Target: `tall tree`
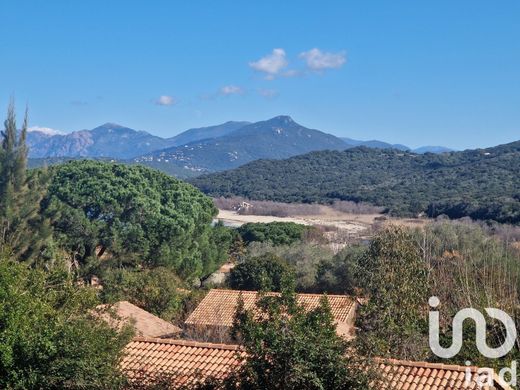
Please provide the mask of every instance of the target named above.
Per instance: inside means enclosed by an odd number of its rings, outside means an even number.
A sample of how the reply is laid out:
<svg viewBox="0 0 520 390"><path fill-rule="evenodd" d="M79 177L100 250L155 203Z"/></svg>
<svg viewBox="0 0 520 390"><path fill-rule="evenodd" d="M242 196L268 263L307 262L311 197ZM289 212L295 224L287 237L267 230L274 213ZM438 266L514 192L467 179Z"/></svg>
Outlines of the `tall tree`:
<svg viewBox="0 0 520 390"><path fill-rule="evenodd" d="M9 252L16 258L24 260L38 256L46 240L50 235L50 228L40 214L40 203L43 197L47 176L45 170L27 172L27 160L28 150L26 144L28 121L27 111L26 111L21 131L17 131L14 101L10 101L6 119L4 123L5 129L1 133L2 138L0 150L0 250Z"/></svg>
<svg viewBox="0 0 520 390"><path fill-rule="evenodd" d="M50 168L52 179L44 205L45 213L51 216L55 237L60 245L69 253L73 263L86 273L98 265L103 257L112 259L120 265L131 266L166 266L174 269L185 278L210 273L225 260L226 253L218 246L226 241L222 227L217 227L219 234L215 235L211 225L212 218L217 214L211 199L192 186L158 171L139 165L132 166L83 160L71 162Z"/></svg>
<svg viewBox="0 0 520 390"><path fill-rule="evenodd" d="M330 307L324 296L320 306L310 312L297 303L294 289L284 287L281 296L264 295L259 298L255 309L249 310L244 308L243 302L238 305L234 327L234 332L240 339L247 356L240 370L228 381L233 383L227 388L242 389L282 389L286 390L297 389L319 390L348 389L367 389L369 378L349 349L347 342L337 335Z"/></svg>
<svg viewBox="0 0 520 390"><path fill-rule="evenodd" d="M369 298L368 302L362 306L357 319L357 324L361 330L357 339L361 350L368 354L372 353L380 356L397 357L408 359L424 359L428 354L428 347L425 338L427 327L426 310L429 290L428 283L428 269L427 265L420 255L419 249L410 231L400 227L393 226L374 237L367 252L359 260L358 278L361 282Z"/></svg>

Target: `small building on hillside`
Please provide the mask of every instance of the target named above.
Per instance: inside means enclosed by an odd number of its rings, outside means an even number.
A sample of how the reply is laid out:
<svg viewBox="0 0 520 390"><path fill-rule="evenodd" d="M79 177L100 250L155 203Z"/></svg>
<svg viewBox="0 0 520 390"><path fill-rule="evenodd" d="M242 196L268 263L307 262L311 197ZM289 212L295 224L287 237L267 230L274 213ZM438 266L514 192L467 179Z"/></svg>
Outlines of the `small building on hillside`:
<svg viewBox="0 0 520 390"><path fill-rule="evenodd" d="M222 342L229 341L229 331L233 324L234 315L239 301L239 297L242 296L245 308L248 309L254 308L259 293L255 291L244 291L217 289L212 289L208 293L186 320L185 325L186 330L191 337L199 339L217 341ZM328 302L331 308L337 328L337 333L342 336L349 338L353 337L354 333L354 327L355 311L357 306L357 302L353 297L342 295L327 295ZM297 302L309 310L317 308L323 295L318 294L297 294Z"/></svg>
<svg viewBox="0 0 520 390"><path fill-rule="evenodd" d="M247 211L253 208L253 204L243 201L239 204L239 205L235 207L235 209L238 213L242 212Z"/></svg>
<svg viewBox="0 0 520 390"><path fill-rule="evenodd" d="M111 305L102 305L98 307L98 311L103 319L109 323L114 328L120 329L126 324L131 324L135 330L136 336L160 338L167 338L178 337L182 333L182 329L150 313L127 301L121 301Z"/></svg>

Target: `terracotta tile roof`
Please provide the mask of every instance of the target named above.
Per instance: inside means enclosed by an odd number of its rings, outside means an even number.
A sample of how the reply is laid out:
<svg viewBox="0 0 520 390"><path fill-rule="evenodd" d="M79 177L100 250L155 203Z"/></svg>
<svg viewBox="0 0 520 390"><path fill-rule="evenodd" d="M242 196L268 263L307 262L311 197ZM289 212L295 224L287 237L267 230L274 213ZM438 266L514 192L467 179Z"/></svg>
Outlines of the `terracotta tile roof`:
<svg viewBox="0 0 520 390"><path fill-rule="evenodd" d="M101 317L114 327L121 328L124 324L129 322L133 324L137 336L150 337L172 337L176 336L182 332L180 328L126 301L121 301L111 305L103 305L99 306L99 309L113 309L115 313L120 319L114 318L107 312L101 313Z"/></svg>
<svg viewBox="0 0 520 390"><path fill-rule="evenodd" d="M241 364L240 355L244 356L244 352L236 345L201 343L192 341L164 339L142 338L136 338L126 346L121 366L122 370L130 378L145 378L149 380L163 375L172 376L172 381L176 383L183 383L203 380L209 377L223 378Z"/></svg>
<svg viewBox="0 0 520 390"><path fill-rule="evenodd" d="M375 371L381 375L378 381L379 385L375 387L382 390L450 390L473 389L487 389L487 387L479 387L477 380L478 376L477 371L479 367L471 367L412 361L407 361L391 359L381 359L379 358L374 360L377 367ZM497 375L494 374L495 389L500 390L513 390L509 386L500 382ZM466 373L469 368L471 374L471 378L466 385Z"/></svg>
<svg viewBox="0 0 520 390"><path fill-rule="evenodd" d="M224 326L232 327L233 319L240 294L242 294L245 308L248 309L254 308L258 293L255 291L244 291L217 289L212 289L209 292L187 319L184 324L189 325ZM354 299L348 296L340 295L326 295L333 315L336 322L345 323L351 318L355 309L356 303ZM323 295L317 294L297 294L297 301L310 311L318 306Z"/></svg>
<svg viewBox="0 0 520 390"><path fill-rule="evenodd" d="M201 343L192 341L144 338L136 338L125 348L125 355L121 364L122 369L129 378L156 378L162 374L172 375L172 381L176 383L184 383L205 379L209 377L222 378L239 367L245 354L238 345ZM375 384L374 388L381 390L448 390L479 389L477 382L477 367L470 367L432 363L375 358L374 362L376 375L380 375ZM500 383L495 375L495 390L513 390L509 386ZM468 367L471 373L471 380L465 387L465 377Z"/></svg>

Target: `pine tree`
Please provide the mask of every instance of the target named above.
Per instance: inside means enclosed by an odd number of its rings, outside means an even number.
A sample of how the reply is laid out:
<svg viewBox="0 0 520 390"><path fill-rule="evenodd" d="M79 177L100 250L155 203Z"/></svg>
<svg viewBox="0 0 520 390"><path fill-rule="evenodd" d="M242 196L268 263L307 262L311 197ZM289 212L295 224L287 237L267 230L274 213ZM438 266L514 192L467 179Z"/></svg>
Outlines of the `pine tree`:
<svg viewBox="0 0 520 390"><path fill-rule="evenodd" d="M11 101L4 124L5 130L1 132L2 138L0 150L0 251L8 253L14 257L21 260L33 259L41 254L41 249L51 234L49 224L40 214L40 203L43 197L47 176L45 170L27 172L27 160L28 150L26 144L28 121L27 110L20 134L17 129L14 102Z"/></svg>

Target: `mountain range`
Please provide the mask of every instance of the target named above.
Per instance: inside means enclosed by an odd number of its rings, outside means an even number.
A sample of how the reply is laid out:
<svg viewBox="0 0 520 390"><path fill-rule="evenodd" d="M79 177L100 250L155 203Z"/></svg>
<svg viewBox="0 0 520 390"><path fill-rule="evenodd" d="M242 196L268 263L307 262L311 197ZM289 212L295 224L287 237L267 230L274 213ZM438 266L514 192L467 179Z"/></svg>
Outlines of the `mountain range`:
<svg viewBox="0 0 520 390"><path fill-rule="evenodd" d="M173 144L171 140L155 136L145 131L139 131L112 123L107 123L91 130L85 130L77 131L66 134L57 134L53 135L46 132L37 131L29 131L27 138L27 144L29 148L29 157L34 158L65 157L109 157L121 159L128 159L137 155L168 147Z"/></svg>
<svg viewBox="0 0 520 390"><path fill-rule="evenodd" d="M170 138L162 138L141 130L136 130L113 123L107 123L90 130L84 130L61 134L35 129L28 133L27 141L31 158L40 159L87 158L107 158L148 165L178 176L184 177L234 168L251 161L259 159L281 159L312 151L325 150L341 150L361 146L384 149L411 150L404 145L391 144L376 140L364 141L338 137L321 131L307 128L297 123L290 116L278 116L268 120L253 123L242 121L231 121L215 126L190 129ZM430 152L441 153L450 150L442 147L422 147L414 151L418 153Z"/></svg>
<svg viewBox="0 0 520 390"><path fill-rule="evenodd" d="M315 150L340 150L349 147L344 141L332 135L316 130L306 128L298 124L288 116L279 116L269 120L248 124L234 131L222 136L189 143L184 145L156 151L135 160L139 162L161 162L183 167L198 172L206 172L219 171L234 168L256 159L281 159Z"/></svg>
<svg viewBox="0 0 520 390"><path fill-rule="evenodd" d="M189 129L171 138L172 144L171 146L179 146L206 139L211 139L224 136L250 124L250 122L242 121L228 121L228 122L218 125L206 127Z"/></svg>
<svg viewBox="0 0 520 390"><path fill-rule="evenodd" d="M352 147L364 146L369 148L386 149L394 149L404 151L409 151L415 153L421 154L428 153L432 153L436 154L449 152L455 150L442 146L422 146L414 149L402 144L392 144L385 142L377 140L362 141L349 138L342 137L341 139Z"/></svg>

